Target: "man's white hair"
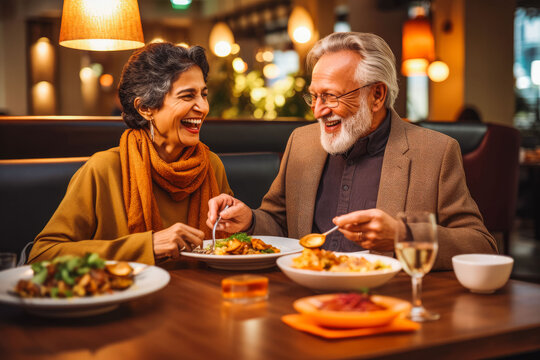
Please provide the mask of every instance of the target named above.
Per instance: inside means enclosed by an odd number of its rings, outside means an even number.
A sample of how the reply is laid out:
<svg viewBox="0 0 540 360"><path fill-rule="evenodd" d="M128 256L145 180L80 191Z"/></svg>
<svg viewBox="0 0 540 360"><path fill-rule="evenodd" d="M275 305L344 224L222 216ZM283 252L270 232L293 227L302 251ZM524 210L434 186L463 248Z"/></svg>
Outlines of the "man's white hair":
<svg viewBox="0 0 540 360"><path fill-rule="evenodd" d="M355 76L360 83L365 84L380 82L386 84L388 90L385 102L385 107L392 109L399 92L395 63L395 57L387 43L380 37L374 34L369 33L349 32L338 32L330 35L318 41L310 51L306 61L308 70L310 73L317 62L324 54L347 50L355 51L361 56L362 60L358 65Z"/></svg>

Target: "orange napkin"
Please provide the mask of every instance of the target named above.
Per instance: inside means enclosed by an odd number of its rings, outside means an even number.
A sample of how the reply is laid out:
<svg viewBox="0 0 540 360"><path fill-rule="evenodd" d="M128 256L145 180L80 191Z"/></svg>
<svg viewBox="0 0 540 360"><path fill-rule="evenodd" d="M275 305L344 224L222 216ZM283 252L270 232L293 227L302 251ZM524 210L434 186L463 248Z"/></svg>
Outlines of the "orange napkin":
<svg viewBox="0 0 540 360"><path fill-rule="evenodd" d="M282 321L293 328L326 338L331 339L365 336L393 332L406 332L415 331L420 328L420 324L414 322L406 319L398 317L388 325L384 326L366 328L344 329L339 329L323 327L317 324L307 317L301 314L290 314L282 316Z"/></svg>

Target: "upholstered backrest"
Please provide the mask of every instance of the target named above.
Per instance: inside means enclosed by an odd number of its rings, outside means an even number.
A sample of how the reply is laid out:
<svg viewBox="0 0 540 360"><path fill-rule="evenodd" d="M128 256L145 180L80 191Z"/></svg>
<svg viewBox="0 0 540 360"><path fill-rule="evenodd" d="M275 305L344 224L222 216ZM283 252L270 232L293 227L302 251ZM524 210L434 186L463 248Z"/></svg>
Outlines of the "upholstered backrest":
<svg viewBox="0 0 540 360"><path fill-rule="evenodd" d="M127 128L124 122L118 117L54 117L39 119L32 117L0 117L0 159L49 158L90 156L96 152L118 146L121 135ZM307 121L218 120L217 120L207 119L203 125L199 138L215 153L266 152L272 152L283 153L289 136L295 128L309 124Z"/></svg>
<svg viewBox="0 0 540 360"><path fill-rule="evenodd" d="M31 242L43 228L54 212L65 194L70 178L88 158L57 158L53 159L9 160L0 160L0 227L2 231L2 238L0 242L0 251L20 252L26 243ZM279 153L239 153L235 154L220 154L223 163L228 177L229 184L234 192L236 197L252 208L257 208L279 170L280 158Z"/></svg>
<svg viewBox="0 0 540 360"><path fill-rule="evenodd" d="M488 230L507 232L511 230L515 214L518 188L520 133L517 129L501 125L488 123L455 123L423 122L418 125L444 133L456 139L460 145L462 151L465 174L470 193L478 205Z"/></svg>

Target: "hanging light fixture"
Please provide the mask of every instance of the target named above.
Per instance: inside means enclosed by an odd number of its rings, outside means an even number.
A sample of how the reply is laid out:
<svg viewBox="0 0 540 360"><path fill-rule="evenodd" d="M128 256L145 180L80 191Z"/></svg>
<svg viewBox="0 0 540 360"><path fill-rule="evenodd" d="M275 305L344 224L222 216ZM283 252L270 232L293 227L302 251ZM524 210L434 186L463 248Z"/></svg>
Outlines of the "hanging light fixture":
<svg viewBox="0 0 540 360"><path fill-rule="evenodd" d="M314 26L313 21L310 15L307 10L303 7L299 6L295 6L292 11L288 23L288 32L289 36L293 42L297 43L302 44L309 42L312 38L314 33Z"/></svg>
<svg viewBox="0 0 540 360"><path fill-rule="evenodd" d="M214 25L211 31L209 40L210 48L214 54L220 57L226 57L231 53L234 42L235 44L234 36L231 30L228 25L224 22L219 22Z"/></svg>
<svg viewBox="0 0 540 360"><path fill-rule="evenodd" d="M433 62L428 66L427 72L430 79L435 82L441 82L447 79L449 75L449 68L448 66L445 62L438 60Z"/></svg>
<svg viewBox="0 0 540 360"><path fill-rule="evenodd" d="M85 50L105 51L120 50L126 50L143 47L144 41L138 5L137 0L64 0L59 41L60 45L70 48Z"/></svg>
<svg viewBox="0 0 540 360"><path fill-rule="evenodd" d="M402 39L402 72L404 76L426 75L429 63L435 59L434 40L430 22L421 12L416 17L405 22L403 26Z"/></svg>

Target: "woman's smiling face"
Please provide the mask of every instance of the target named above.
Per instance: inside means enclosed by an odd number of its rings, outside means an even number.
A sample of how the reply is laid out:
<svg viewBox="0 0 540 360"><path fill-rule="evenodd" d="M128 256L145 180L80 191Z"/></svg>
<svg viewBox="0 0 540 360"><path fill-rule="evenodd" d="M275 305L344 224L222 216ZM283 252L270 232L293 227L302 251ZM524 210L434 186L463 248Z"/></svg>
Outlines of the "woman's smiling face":
<svg viewBox="0 0 540 360"><path fill-rule="evenodd" d="M195 146L199 141L199 133L203 122L209 111L209 106L207 97L208 91L201 69L195 65L180 74L180 75L172 85L170 90L165 97L162 106L158 109L151 109L154 123L155 144L158 148L158 153L162 150L171 155L180 151L187 146Z"/></svg>

